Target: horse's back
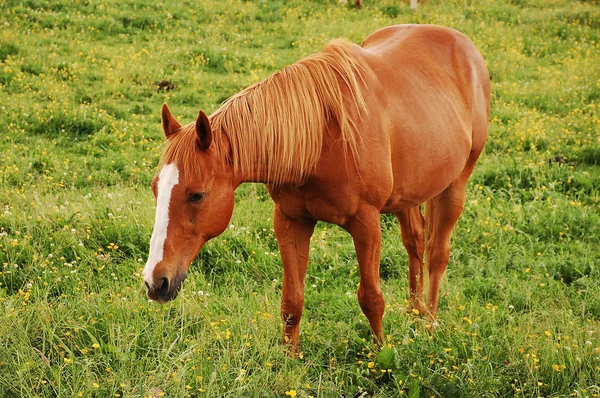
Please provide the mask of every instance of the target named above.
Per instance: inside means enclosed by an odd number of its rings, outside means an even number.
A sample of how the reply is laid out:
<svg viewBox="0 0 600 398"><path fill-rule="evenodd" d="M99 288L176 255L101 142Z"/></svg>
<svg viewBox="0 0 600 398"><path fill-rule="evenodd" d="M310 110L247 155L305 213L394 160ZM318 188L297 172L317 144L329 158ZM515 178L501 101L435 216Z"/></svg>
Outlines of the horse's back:
<svg viewBox="0 0 600 398"><path fill-rule="evenodd" d="M455 180L472 158L476 159L483 148L487 135L487 120L489 116L489 77L482 57L472 42L463 34L450 28L428 25L399 25L381 29L365 39L359 53L368 70L366 81L371 97L372 114L368 116L368 126L381 125L382 129L364 134L380 134L389 138L390 165L393 176L392 192L383 210L392 212L421 203L438 194Z"/></svg>
<svg viewBox="0 0 600 398"><path fill-rule="evenodd" d="M465 67L452 62L462 60L474 67L478 67L487 70L483 58L471 40L464 34L452 28L434 25L425 25L407 24L386 27L374 32L363 41L362 47L374 56L384 57L388 59L396 57L406 62L411 60L421 62L433 62L438 66L443 68L450 73L454 73L457 68Z"/></svg>
<svg viewBox="0 0 600 398"><path fill-rule="evenodd" d="M406 88L407 84L428 86L432 89L445 91L446 96L456 92L462 96L465 106L474 111L484 110L486 119L489 115L489 76L482 56L469 38L459 31L445 27L433 25L419 25L410 24L392 26L380 29L365 39L362 45L364 52L364 58L369 65L372 73L384 81L387 90L394 81L401 88ZM421 96L424 92L416 90L402 93L403 97Z"/></svg>

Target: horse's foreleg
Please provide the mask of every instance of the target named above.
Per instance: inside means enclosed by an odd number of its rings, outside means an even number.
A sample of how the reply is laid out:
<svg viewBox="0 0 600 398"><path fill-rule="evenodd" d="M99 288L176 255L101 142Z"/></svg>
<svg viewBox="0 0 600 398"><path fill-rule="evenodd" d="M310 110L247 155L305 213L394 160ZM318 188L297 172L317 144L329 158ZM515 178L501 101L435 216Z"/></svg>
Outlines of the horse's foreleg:
<svg viewBox="0 0 600 398"><path fill-rule="evenodd" d="M288 345L292 355L296 355L298 351L299 333L299 325L303 310L304 302L304 286L308 261L310 238L314 230L315 221L305 219L291 220L284 216L276 206L274 214L274 228L280 251L284 270L283 277L283 291L281 305L281 314L284 325L283 336L284 344Z"/></svg>
<svg viewBox="0 0 600 398"><path fill-rule="evenodd" d="M411 313L416 309L419 314L425 315L425 307L423 303L423 299L424 277L423 273L424 239L424 220L420 210L419 205L415 207L395 213L401 225L402 242L407 251L409 264L408 269L410 294L409 292L409 304L406 312Z"/></svg>
<svg viewBox="0 0 600 398"><path fill-rule="evenodd" d="M360 284L358 290L358 300L363 312L367 318L375 338L381 343L383 342L383 334L382 321L385 305L384 299L380 287L379 271L381 238L380 219L379 209L369 206L362 206L357 213L344 227L353 237L355 247L360 270Z"/></svg>

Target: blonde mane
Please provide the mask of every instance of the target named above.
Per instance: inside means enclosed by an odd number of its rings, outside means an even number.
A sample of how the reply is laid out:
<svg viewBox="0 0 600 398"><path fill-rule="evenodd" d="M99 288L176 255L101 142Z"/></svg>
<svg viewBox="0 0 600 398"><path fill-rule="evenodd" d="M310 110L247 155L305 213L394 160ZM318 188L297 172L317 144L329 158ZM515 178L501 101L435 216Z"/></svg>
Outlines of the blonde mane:
<svg viewBox="0 0 600 398"><path fill-rule="evenodd" d="M326 45L322 51L287 67L270 77L245 89L230 98L209 117L214 135L213 143L219 154L233 164L234 170L245 174L253 172L260 166L266 170L267 182L276 184L282 182L301 182L314 170L321 154L324 134L329 124L333 122L339 126L342 140L350 152L356 155L359 138L354 121L348 115L354 110L356 116L367 111L361 88L363 72L352 54L351 43L338 38ZM194 129L192 125L185 127L171 138L162 158L163 165L174 160L187 171L196 175L201 171L193 166L196 149L191 139L195 140ZM230 147L225 148L224 139L229 142Z"/></svg>

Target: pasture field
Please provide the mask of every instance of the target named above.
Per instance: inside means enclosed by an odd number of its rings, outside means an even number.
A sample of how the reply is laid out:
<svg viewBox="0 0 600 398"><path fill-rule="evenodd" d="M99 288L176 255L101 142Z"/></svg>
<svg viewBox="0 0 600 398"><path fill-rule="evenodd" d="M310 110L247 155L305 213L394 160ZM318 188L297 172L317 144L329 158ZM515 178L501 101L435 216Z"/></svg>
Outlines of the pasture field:
<svg viewBox="0 0 600 398"><path fill-rule="evenodd" d="M600 384L600 8L598 1L536 0L430 0L414 13L400 0L367 0L362 11L334 0L181 1L165 0L2 0L0 8L0 397L255 397L398 397L518 397L599 396ZM237 191L235 213L227 232L208 243L192 266L179 299L162 306L147 301L140 273L146 260L154 215L154 199L149 187L163 144L159 107L166 101L182 123L194 120L200 107L211 114L229 95L320 49L330 38L345 37L357 43L378 28L397 23L431 23L454 27L469 35L487 60L492 80L491 137L468 186L464 212L453 235L452 254L440 297L439 327L432 331L426 320L404 313L408 298L407 259L395 218L383 215L382 286L387 305L384 328L388 358L379 357L355 296L359 276L351 237L335 226L319 224L313 236L299 359L287 358L282 346L279 313L282 271L271 218L273 206L263 185L244 185Z"/></svg>

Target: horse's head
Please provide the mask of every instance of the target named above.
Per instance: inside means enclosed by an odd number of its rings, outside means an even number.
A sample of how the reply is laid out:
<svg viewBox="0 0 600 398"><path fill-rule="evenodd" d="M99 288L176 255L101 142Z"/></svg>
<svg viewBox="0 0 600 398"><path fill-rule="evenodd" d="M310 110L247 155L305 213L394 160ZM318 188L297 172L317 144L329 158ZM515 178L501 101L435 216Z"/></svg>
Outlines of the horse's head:
<svg viewBox="0 0 600 398"><path fill-rule="evenodd" d="M152 187L157 203L154 228L150 242L150 253L143 273L149 299L163 303L175 298L192 262L202 247L208 240L221 234L227 226L232 215L234 200L233 169L218 153L207 116L201 110L195 123L182 127L171 114L167 106L163 104L162 115L162 125L166 136L169 141L161 162L163 166L152 182Z"/></svg>

